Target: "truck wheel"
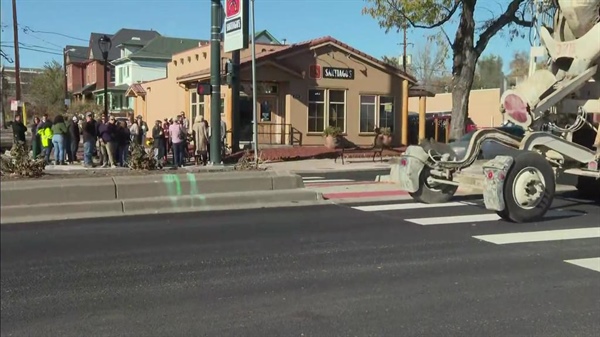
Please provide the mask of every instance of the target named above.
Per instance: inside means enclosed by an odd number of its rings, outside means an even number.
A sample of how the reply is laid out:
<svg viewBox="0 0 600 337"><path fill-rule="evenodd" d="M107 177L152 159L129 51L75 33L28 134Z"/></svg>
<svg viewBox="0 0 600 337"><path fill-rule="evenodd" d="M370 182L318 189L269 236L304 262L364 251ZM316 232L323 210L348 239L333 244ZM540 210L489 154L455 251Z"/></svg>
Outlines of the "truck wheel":
<svg viewBox="0 0 600 337"><path fill-rule="evenodd" d="M587 199L600 200L600 179L596 179L592 177L579 176L577 181L577 185L576 187L578 191L579 197Z"/></svg>
<svg viewBox="0 0 600 337"><path fill-rule="evenodd" d="M518 223L536 221L542 218L550 207L554 197L556 184L554 170L546 159L538 153L527 151L523 151L516 155L514 162L507 174L504 184L504 193L505 209L497 213L501 218Z"/></svg>
<svg viewBox="0 0 600 337"><path fill-rule="evenodd" d="M453 197L457 190L458 186L443 184L438 184L432 185L427 182L427 180L430 176L430 167L425 166L421 172L419 180L419 189L415 192L409 193L412 198L417 201L428 204L444 203L449 201Z"/></svg>

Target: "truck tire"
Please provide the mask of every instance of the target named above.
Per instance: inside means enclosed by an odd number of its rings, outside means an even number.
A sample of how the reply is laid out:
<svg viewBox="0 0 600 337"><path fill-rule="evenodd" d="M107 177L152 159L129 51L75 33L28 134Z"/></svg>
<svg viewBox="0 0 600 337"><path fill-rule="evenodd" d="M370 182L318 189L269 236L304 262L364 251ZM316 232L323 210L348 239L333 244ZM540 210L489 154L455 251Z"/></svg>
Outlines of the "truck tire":
<svg viewBox="0 0 600 337"><path fill-rule="evenodd" d="M505 179L503 190L504 194L505 208L503 211L497 212L500 217L506 220L518 223L529 222L540 220L546 214L552 203L555 193L556 183L554 171L548 161L541 155L535 152L526 151L522 151L515 156L513 165L509 170Z"/></svg>
<svg viewBox="0 0 600 337"><path fill-rule="evenodd" d="M577 185L576 187L578 191L578 196L585 199L600 200L600 179L596 179L592 177L579 176L577 181Z"/></svg>
<svg viewBox="0 0 600 337"><path fill-rule="evenodd" d="M434 186L428 186L427 179L430 175L430 167L425 166L421 172L419 179L419 189L415 192L409 192L409 195L415 200L424 203L429 204L444 203L450 201L456 192L459 186L441 184Z"/></svg>

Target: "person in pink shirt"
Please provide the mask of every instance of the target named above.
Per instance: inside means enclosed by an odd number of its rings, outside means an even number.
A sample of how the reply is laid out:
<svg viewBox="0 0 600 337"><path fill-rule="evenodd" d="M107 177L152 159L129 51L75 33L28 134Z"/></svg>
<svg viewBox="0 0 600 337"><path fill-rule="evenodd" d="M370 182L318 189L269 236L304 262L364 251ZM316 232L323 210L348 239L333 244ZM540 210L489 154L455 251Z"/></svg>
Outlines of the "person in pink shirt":
<svg viewBox="0 0 600 337"><path fill-rule="evenodd" d="M183 167L183 152L184 140L186 136L185 130L180 120L176 120L174 123L169 126L169 134L172 144L173 149L174 165L176 167Z"/></svg>

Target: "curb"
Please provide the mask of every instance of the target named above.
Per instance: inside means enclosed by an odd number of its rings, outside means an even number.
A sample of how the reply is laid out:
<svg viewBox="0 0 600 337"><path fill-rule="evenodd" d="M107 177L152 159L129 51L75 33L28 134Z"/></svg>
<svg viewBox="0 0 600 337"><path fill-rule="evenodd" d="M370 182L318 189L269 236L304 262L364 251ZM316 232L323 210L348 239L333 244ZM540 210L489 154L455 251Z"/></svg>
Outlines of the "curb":
<svg viewBox="0 0 600 337"><path fill-rule="evenodd" d="M36 205L36 215L22 215L31 213L31 206L15 206L3 207L0 221L2 225L36 222L100 218L123 217L123 216L203 212L266 208L329 205L334 203L324 199L321 193L303 189L294 190L262 191L240 193L235 192L207 194L203 199L191 196L185 196L173 198L167 197L115 200L100 202L82 202L66 204L61 204L60 208L55 204ZM65 209L78 209L83 211L74 213L65 213Z"/></svg>
<svg viewBox="0 0 600 337"><path fill-rule="evenodd" d="M352 168L344 169L346 168L337 169L339 168L331 169L316 169L312 170L308 169L304 170L305 169L299 170L290 170L289 172L296 174L309 174L330 173L353 172L369 172L386 171L390 169L388 167L376 168L370 167L372 168ZM274 170L272 167L267 170Z"/></svg>

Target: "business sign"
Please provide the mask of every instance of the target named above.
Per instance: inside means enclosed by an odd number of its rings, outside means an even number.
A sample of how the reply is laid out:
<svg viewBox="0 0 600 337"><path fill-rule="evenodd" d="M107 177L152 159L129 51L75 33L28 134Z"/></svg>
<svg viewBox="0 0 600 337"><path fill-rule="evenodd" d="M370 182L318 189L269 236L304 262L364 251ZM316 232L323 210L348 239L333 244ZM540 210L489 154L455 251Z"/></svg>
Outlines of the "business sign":
<svg viewBox="0 0 600 337"><path fill-rule="evenodd" d="M249 14L249 0L225 0L225 13L224 36L224 51L227 52L248 48Z"/></svg>
<svg viewBox="0 0 600 337"><path fill-rule="evenodd" d="M354 69L348 68L323 67L323 73L322 71L323 78L332 79L340 79L353 80L354 78Z"/></svg>
<svg viewBox="0 0 600 337"><path fill-rule="evenodd" d="M321 79L322 77L321 72L322 74L321 67L319 64L309 65L309 77L312 79Z"/></svg>

